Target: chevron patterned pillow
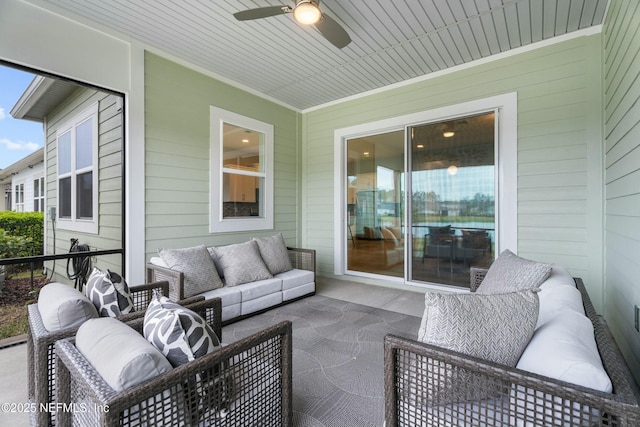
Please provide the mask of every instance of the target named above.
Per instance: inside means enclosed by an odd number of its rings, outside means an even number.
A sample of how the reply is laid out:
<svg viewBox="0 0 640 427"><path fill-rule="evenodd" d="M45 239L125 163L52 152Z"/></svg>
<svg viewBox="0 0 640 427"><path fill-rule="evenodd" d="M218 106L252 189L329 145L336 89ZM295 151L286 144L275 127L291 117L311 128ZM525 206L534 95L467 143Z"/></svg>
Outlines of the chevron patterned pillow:
<svg viewBox="0 0 640 427"><path fill-rule="evenodd" d="M552 267L551 264L541 263L519 257L507 249L501 253L491 266L477 291L480 294L492 294L514 292L539 287L550 275Z"/></svg>
<svg viewBox="0 0 640 427"><path fill-rule="evenodd" d="M422 342L511 367L515 366L534 333L539 310L538 289L510 293L490 295L425 293L425 308L417 340ZM425 377L419 381L429 392L425 395L413 395L412 399L428 400L430 406L448 403L452 401L464 401L490 397L503 392L505 385L499 381L461 369L456 369L445 363L425 358L417 361L420 365L419 370Z"/></svg>

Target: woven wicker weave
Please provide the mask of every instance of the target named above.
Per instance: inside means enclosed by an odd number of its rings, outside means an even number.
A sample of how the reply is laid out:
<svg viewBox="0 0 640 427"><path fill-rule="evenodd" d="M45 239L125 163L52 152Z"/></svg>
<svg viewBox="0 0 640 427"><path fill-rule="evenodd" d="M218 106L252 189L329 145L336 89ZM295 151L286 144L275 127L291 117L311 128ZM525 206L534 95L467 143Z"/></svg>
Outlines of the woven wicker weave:
<svg viewBox="0 0 640 427"><path fill-rule="evenodd" d="M148 263L146 266L147 274L147 281L151 282L160 280L169 282L169 299L177 301L184 299L184 273L179 271L163 267ZM315 261L316 255L315 250L310 249L294 248L288 247L289 258L293 267L298 269L312 271L314 274L314 283L315 281ZM229 323L239 319L230 319L224 323Z"/></svg>
<svg viewBox="0 0 640 427"><path fill-rule="evenodd" d="M228 345L166 373L120 392L112 390L75 347L73 337L56 343L57 364L58 402L65 407L82 409L59 412L60 425L87 426L179 426L183 425L232 426L292 426L292 327L290 321L284 321ZM142 320L127 323L141 333ZM218 305L217 311L221 313L220 300L216 298ZM214 300L208 300L197 304L204 305Z"/></svg>
<svg viewBox="0 0 640 427"><path fill-rule="evenodd" d="M30 304L28 309L27 352L28 398L31 403L35 403L38 408L42 404L55 403L55 375L54 368L55 358L54 345L57 340L75 336L78 328L68 328L63 330L50 332L44 326L37 304ZM133 312L122 315L118 319L122 321L129 321L143 316L155 290L160 290L164 295L168 295L168 282L164 281L130 287L134 308ZM55 413L39 410L30 412L32 426L51 426L56 425L55 418Z"/></svg>
<svg viewBox="0 0 640 427"><path fill-rule="evenodd" d="M543 426L640 426L640 411L637 386L615 343L603 318L596 314L581 279L576 279L576 284L583 296L585 311L592 322L599 351L604 367L613 383L613 393L605 393L486 361L418 342L390 335L385 338L385 393L386 427L407 426L510 426L514 425ZM473 372L473 378L484 378L468 384L463 396L475 396L475 400L466 400L462 395L450 396L448 402L430 400L429 389L452 376L458 376L464 372ZM429 375L425 375L424 370L418 371L418 367L431 366Z"/></svg>

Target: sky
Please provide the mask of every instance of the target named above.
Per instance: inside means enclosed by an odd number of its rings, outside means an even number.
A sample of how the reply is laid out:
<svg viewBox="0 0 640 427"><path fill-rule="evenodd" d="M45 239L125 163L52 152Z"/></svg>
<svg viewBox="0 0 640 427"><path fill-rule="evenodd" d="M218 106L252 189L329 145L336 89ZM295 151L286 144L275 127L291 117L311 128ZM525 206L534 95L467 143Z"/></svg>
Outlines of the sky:
<svg viewBox="0 0 640 427"><path fill-rule="evenodd" d="M30 154L43 146L44 142L43 128L41 123L25 120L16 120L11 117L10 111L35 76L19 70L0 65L0 169L3 169Z"/></svg>

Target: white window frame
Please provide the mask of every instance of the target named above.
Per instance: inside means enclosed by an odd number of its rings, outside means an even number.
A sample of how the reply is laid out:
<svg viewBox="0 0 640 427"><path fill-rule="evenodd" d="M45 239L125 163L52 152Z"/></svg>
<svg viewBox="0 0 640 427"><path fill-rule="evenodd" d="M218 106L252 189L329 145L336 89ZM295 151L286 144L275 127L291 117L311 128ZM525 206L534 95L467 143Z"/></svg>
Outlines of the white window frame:
<svg viewBox="0 0 640 427"><path fill-rule="evenodd" d="M45 192L44 177L39 175L33 178L34 185L33 192L33 212L44 212ZM36 181L37 183L39 192L40 192L38 197L35 196L36 192ZM36 210L36 201L38 201L38 205L42 210Z"/></svg>
<svg viewBox="0 0 640 427"><path fill-rule="evenodd" d="M210 220L209 229L210 233L225 232L235 232L259 230L270 230L274 228L273 183L274 153L274 129L273 125L210 105ZM227 218L223 218L223 173L238 173L238 170L223 168L223 127L225 123L262 133L264 137L263 168L262 172L243 172L243 174L251 175L257 178L265 178L261 196L262 203L261 210L262 216L255 216Z"/></svg>
<svg viewBox="0 0 640 427"><path fill-rule="evenodd" d="M98 220L99 216L98 195L98 176L99 172L98 163L98 103L95 103L87 108L57 129L56 134L56 195L58 216L57 219L57 227L66 230L94 234L98 234L99 227ZM92 165L80 169L76 169L76 146L75 129L80 125L90 119L93 119L92 140ZM76 178L78 174L86 173L92 171L92 203L93 209L91 218L76 218L76 209L77 205L76 194ZM59 160L58 141L60 136L71 131L71 171L68 173L61 174L59 168L60 163ZM62 211L60 208L60 178L71 177L71 218L63 218L59 215Z"/></svg>
<svg viewBox="0 0 640 427"><path fill-rule="evenodd" d="M20 181L15 184L14 189L14 208L15 212L25 212L25 181Z"/></svg>
<svg viewBox="0 0 640 427"><path fill-rule="evenodd" d="M495 163L496 167L496 255L506 248L517 254L517 92L503 94L410 114L334 130L334 139L334 275L342 275L346 274L346 248L348 244L345 231L346 213L344 184L346 177L346 141L351 138L397 130L416 124L420 124L494 110L497 116L496 138L497 142L496 159ZM446 285L440 286L424 284L419 282L407 282L413 285L451 290L453 288ZM410 239L404 239L407 246ZM404 253L408 253L407 247Z"/></svg>

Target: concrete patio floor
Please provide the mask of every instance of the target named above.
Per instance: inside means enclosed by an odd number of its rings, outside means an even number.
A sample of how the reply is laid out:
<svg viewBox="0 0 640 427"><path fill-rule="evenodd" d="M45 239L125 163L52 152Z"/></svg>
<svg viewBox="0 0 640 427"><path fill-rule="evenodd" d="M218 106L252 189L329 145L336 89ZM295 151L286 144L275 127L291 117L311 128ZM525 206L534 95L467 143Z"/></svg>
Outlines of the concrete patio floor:
<svg viewBox="0 0 640 427"><path fill-rule="evenodd" d="M317 293L328 297L416 316L421 317L424 310L424 299L418 287L415 292L394 288L379 286L346 280L317 277ZM17 412L27 406L27 347L25 342L0 349L0 413L0 426L25 427L30 426L29 412Z"/></svg>

